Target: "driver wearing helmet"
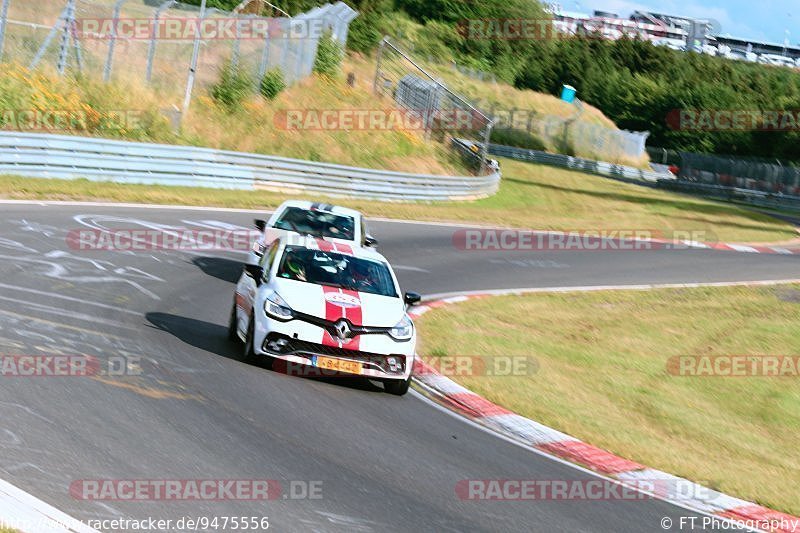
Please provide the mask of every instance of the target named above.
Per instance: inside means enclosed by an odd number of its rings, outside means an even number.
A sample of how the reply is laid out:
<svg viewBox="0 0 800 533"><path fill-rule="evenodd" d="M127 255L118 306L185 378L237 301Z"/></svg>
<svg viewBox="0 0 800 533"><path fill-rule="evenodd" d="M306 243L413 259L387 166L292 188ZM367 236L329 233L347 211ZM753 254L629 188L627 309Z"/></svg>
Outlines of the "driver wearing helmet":
<svg viewBox="0 0 800 533"><path fill-rule="evenodd" d="M305 269L304 265L299 260L293 252L286 255L285 268L285 274L288 273L288 277L301 281L307 281Z"/></svg>
<svg viewBox="0 0 800 533"><path fill-rule="evenodd" d="M353 287L358 291L374 288L374 281L370 274L371 274L369 264L365 261L353 261L350 266L350 270Z"/></svg>

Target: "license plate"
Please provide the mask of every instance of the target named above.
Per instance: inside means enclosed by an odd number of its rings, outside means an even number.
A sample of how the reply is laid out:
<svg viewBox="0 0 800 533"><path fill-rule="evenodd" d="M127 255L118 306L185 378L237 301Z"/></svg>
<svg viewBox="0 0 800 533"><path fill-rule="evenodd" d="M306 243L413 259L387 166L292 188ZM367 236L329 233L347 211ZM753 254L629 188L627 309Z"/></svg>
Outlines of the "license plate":
<svg viewBox="0 0 800 533"><path fill-rule="evenodd" d="M355 374L362 374L362 364L359 362L343 360L319 356L321 357L317 357L316 364L317 367L329 370L340 371Z"/></svg>

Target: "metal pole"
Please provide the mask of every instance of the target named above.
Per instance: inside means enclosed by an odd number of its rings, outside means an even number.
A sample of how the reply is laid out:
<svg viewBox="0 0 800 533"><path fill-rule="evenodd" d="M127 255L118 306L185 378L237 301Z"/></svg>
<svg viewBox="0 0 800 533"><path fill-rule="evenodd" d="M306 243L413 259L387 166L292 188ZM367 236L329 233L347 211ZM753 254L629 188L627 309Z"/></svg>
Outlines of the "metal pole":
<svg viewBox="0 0 800 533"><path fill-rule="evenodd" d="M256 87L259 88L261 81L264 77L266 73L267 68L269 59L270 39L270 26L269 23L265 33L264 45L258 69L258 74L256 78Z"/></svg>
<svg viewBox="0 0 800 533"><path fill-rule="evenodd" d="M384 37L380 44L377 54L376 64L376 68L373 85L373 93L377 95L377 90L378 82L380 75L380 70L385 46L387 37Z"/></svg>
<svg viewBox="0 0 800 533"><path fill-rule="evenodd" d="M65 7L60 14L59 18L53 26L28 67L31 70L35 69L42 58L58 30L59 25L66 15L67 7Z"/></svg>
<svg viewBox="0 0 800 533"><path fill-rule="evenodd" d="M488 156L488 148L490 141L491 134L493 127L494 123L490 120L486 126L486 131L484 137L484 144L482 161L485 166L486 160Z"/></svg>
<svg viewBox="0 0 800 533"><path fill-rule="evenodd" d="M77 34L77 30L75 21L73 19L72 24L72 29L71 33L73 45L75 49L78 69L79 72L82 72L83 65L83 61L81 48L79 40Z"/></svg>
<svg viewBox="0 0 800 533"><path fill-rule="evenodd" d="M2 0L2 6L0 9L0 61L2 61L2 58L4 46L5 31L7 20L7 16L10 0Z"/></svg>
<svg viewBox="0 0 800 533"><path fill-rule="evenodd" d="M200 42L200 26L205 17L206 11L206 0L201 0L200 15L200 21L198 24L198 30L195 37L193 51L185 95L182 108L181 119L185 116L188 110L191 99L199 52Z"/></svg>
<svg viewBox="0 0 800 533"><path fill-rule="evenodd" d="M231 66L234 70L237 69L239 60L240 52L240 43L241 33L240 20L237 13L237 17L235 27L235 36L231 60Z"/></svg>
<svg viewBox="0 0 800 533"><path fill-rule="evenodd" d="M148 55L146 71L146 80L149 84L151 80L152 74L152 69L156 46L156 41L158 33L158 23L161 12L172 6L177 0L167 0L158 7L154 13L151 39L148 51Z"/></svg>
<svg viewBox="0 0 800 533"><path fill-rule="evenodd" d="M70 34L73 28L74 18L75 0L68 0L61 40L57 68L59 76L63 75L67 65L70 43Z"/></svg>
<svg viewBox="0 0 800 533"><path fill-rule="evenodd" d="M114 8L111 33L106 62L104 68L104 81L107 82L110 80L112 69L113 57L116 39L116 26L119 20L121 8L122 4L127 0L118 0L115 4Z"/></svg>
<svg viewBox="0 0 800 533"><path fill-rule="evenodd" d="M282 23L283 34L282 39L283 39L281 51L280 65L287 79L287 82L294 81L289 79L289 71L286 65L290 35L291 33L291 19L289 19L286 24L286 29Z"/></svg>
<svg viewBox="0 0 800 533"><path fill-rule="evenodd" d="M307 37L301 37L297 36L294 40L297 44L298 50L296 56L295 75L298 80L302 78L303 74L303 65L305 58L307 49L308 39ZM302 21L308 26L310 22L307 20Z"/></svg>

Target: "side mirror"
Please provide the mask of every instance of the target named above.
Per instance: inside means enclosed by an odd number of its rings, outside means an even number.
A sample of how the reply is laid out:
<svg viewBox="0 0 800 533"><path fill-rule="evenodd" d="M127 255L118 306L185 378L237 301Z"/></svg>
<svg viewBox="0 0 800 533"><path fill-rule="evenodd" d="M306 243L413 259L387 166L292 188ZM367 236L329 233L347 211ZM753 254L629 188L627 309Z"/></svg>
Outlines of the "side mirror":
<svg viewBox="0 0 800 533"><path fill-rule="evenodd" d="M377 247L378 243L378 240L374 237L370 235L366 235L364 239L364 246L367 247Z"/></svg>
<svg viewBox="0 0 800 533"><path fill-rule="evenodd" d="M263 269L260 265L244 264L244 273L248 276L254 279L257 286L261 285L263 274Z"/></svg>
<svg viewBox="0 0 800 533"><path fill-rule="evenodd" d="M255 226L259 231L263 232L265 229L266 225L266 221L262 219L255 219L254 222Z"/></svg>
<svg viewBox="0 0 800 533"><path fill-rule="evenodd" d="M421 301L421 297L418 293L412 292L406 292L404 296L404 301L406 305L411 306L416 304Z"/></svg>

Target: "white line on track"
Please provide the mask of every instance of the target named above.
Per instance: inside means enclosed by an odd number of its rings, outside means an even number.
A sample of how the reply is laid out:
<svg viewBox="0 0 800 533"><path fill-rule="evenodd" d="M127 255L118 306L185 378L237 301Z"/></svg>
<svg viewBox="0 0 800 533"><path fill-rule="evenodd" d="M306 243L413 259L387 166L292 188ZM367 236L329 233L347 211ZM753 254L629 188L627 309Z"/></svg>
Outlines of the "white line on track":
<svg viewBox="0 0 800 533"><path fill-rule="evenodd" d="M120 307L87 300L79 298L61 295L50 292L43 291L31 288L0 283L0 288L1 288L45 296L51 298L59 299L98 307L139 316L141 315L141 313L128 309Z"/></svg>

